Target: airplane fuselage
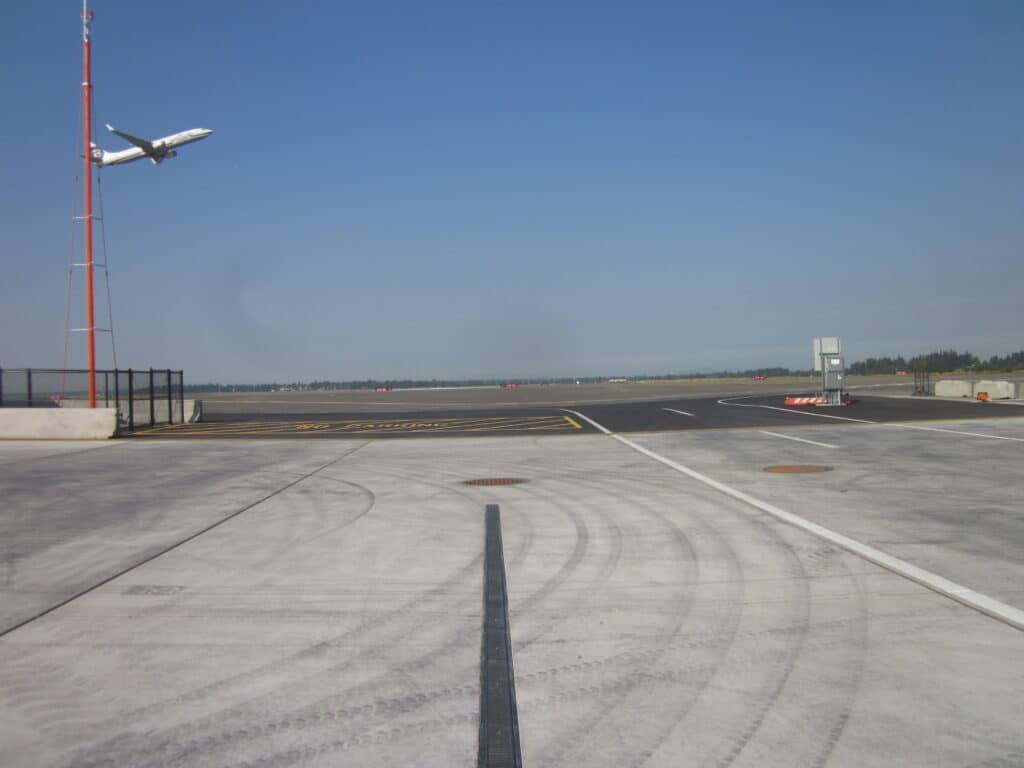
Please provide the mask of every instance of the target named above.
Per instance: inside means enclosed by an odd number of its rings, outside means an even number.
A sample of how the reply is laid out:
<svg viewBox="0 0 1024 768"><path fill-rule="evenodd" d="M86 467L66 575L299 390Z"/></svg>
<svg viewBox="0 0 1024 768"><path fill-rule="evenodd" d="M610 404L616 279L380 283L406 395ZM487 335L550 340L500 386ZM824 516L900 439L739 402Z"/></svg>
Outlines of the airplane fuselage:
<svg viewBox="0 0 1024 768"><path fill-rule="evenodd" d="M124 150L113 152L103 150L94 145L91 149L91 159L97 166L106 166L131 162L148 156L155 165L167 158L177 156L173 148L204 139L213 133L212 129L196 128L176 133L150 142L148 148L137 146Z"/></svg>

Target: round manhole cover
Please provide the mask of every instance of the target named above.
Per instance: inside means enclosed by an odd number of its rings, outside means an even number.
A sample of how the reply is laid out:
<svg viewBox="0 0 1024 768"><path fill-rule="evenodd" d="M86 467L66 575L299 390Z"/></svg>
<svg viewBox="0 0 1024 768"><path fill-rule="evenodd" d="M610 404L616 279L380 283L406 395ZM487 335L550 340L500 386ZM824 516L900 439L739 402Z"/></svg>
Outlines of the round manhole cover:
<svg viewBox="0 0 1024 768"><path fill-rule="evenodd" d="M484 478L472 479L463 481L463 484L473 486L500 486L521 484L527 482L525 478L503 477L496 477L494 478Z"/></svg>
<svg viewBox="0 0 1024 768"><path fill-rule="evenodd" d="M785 474L800 474L819 473L832 471L834 467L821 465L776 465L763 468L765 472Z"/></svg>

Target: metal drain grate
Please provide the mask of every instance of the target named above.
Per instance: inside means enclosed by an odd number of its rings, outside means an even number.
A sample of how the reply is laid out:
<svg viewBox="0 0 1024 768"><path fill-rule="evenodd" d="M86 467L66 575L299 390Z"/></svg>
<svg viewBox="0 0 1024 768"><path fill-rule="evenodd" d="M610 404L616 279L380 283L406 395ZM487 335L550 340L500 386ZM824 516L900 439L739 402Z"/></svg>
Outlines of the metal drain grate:
<svg viewBox="0 0 1024 768"><path fill-rule="evenodd" d="M832 471L834 467L821 465L776 465L774 466L763 467L765 472L785 474L798 474L819 473Z"/></svg>
<svg viewBox="0 0 1024 768"><path fill-rule="evenodd" d="M522 484L528 481L524 478L504 477L497 477L495 478L482 478L467 480L463 481L463 484L471 486L501 486Z"/></svg>

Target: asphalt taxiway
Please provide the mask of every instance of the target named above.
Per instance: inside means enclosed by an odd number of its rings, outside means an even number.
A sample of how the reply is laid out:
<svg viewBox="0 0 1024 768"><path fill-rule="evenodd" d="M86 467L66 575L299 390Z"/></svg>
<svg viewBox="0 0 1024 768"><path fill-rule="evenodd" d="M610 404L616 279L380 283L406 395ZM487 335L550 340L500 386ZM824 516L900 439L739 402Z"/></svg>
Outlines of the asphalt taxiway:
<svg viewBox="0 0 1024 768"><path fill-rule="evenodd" d="M850 423L880 423L906 421L1014 417L1024 415L1019 405L992 402L954 401L858 395L849 407L787 407L780 395L733 395L721 397L647 399L636 401L566 403L529 407L419 407L408 405L401 409L385 411L348 410L341 403L332 411L295 413L283 408L275 412L272 400L251 405L246 410L206 408L202 423L162 425L135 431L134 437L187 438L369 438L445 436L482 436L593 433L597 430L579 414L590 417L615 432L631 433L636 432L784 426L802 422L843 421Z"/></svg>
<svg viewBox="0 0 1024 768"><path fill-rule="evenodd" d="M130 439L100 443L0 443L0 542L0 764L14 766L476 765L481 732L482 633L493 558L485 510L499 506L518 734L524 766L1004 766L1024 763L1020 694L1024 681L1024 634L1014 620L1024 608L1024 418L1020 406L870 398L848 408L807 410L725 392L714 397L524 408L521 417L568 415L582 428L518 434L419 434L416 439ZM823 470L811 473L765 472L779 466ZM293 412L257 422L299 423ZM452 409L451 418L492 418Z"/></svg>

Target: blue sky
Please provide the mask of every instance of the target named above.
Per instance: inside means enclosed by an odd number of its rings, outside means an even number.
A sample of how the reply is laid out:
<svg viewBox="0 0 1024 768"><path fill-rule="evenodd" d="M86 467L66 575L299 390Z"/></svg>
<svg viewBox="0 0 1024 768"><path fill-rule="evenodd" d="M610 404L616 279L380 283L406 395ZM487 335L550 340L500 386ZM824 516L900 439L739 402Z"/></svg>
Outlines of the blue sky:
<svg viewBox="0 0 1024 768"><path fill-rule="evenodd" d="M101 172L119 364L184 368L190 381L623 374L809 364L813 336L841 335L849 359L957 346L985 356L1024 348L1024 103L1018 79L1024 68L1024 5L1018 2L792 3L411 2L359 3L180 2L172 4L96 0L93 34L97 142L111 150L125 146L102 123L151 138L191 127L211 127L216 134L157 167L143 161ZM0 365L61 366L71 205L76 183L80 77L79 6L70 0L6 7L0 205ZM80 277L74 288L73 325L81 325ZM73 338L72 365L84 362L84 338ZM110 363L107 339L100 337L101 365Z"/></svg>

